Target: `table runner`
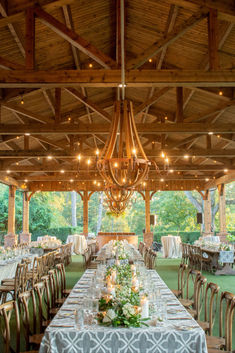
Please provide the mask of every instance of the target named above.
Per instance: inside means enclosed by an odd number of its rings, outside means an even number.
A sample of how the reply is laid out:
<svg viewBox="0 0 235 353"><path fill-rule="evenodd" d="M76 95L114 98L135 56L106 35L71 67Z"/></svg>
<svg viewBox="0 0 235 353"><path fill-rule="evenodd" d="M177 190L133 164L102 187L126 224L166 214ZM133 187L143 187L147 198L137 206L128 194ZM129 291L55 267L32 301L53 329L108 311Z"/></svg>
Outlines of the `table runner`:
<svg viewBox="0 0 235 353"><path fill-rule="evenodd" d="M206 341L204 332L166 285L155 270L154 272L154 280L160 289L162 297L167 301L168 321L165 327L161 326L142 328L120 328L106 327L98 325L87 326L80 330L75 327L75 321L73 313L80 298L84 297L87 289L86 282L93 270L87 270L75 286L66 301L48 327L45 332L40 348L39 353L146 353L162 353L166 352L173 353L207 353ZM65 315L70 313L69 318Z"/></svg>

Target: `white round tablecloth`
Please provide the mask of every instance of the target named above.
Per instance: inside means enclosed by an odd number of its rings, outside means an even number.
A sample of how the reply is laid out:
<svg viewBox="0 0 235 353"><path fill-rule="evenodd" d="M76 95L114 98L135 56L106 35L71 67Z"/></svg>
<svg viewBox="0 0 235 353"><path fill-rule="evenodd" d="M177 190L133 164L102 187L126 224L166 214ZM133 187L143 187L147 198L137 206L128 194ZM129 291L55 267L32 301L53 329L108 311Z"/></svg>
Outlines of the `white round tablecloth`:
<svg viewBox="0 0 235 353"><path fill-rule="evenodd" d="M86 239L84 235L75 234L73 235L68 235L66 243L73 243L72 250L73 253L78 254L83 254L85 250L87 247L87 243Z"/></svg>
<svg viewBox="0 0 235 353"><path fill-rule="evenodd" d="M163 247L163 257L168 258L177 258L181 257L182 253L181 246L181 240L180 236L163 236L162 235L161 240Z"/></svg>

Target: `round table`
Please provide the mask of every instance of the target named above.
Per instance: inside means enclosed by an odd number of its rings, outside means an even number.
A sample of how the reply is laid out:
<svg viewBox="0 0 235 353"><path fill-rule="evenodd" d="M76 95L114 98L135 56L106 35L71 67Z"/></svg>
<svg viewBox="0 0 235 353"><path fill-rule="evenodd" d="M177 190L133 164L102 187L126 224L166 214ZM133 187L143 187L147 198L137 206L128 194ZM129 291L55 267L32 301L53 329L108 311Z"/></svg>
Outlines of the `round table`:
<svg viewBox="0 0 235 353"><path fill-rule="evenodd" d="M181 257L182 253L181 246L181 240L180 236L172 236L168 235L170 236L163 236L162 235L161 240L163 247L163 257L168 258L177 258Z"/></svg>
<svg viewBox="0 0 235 353"><path fill-rule="evenodd" d="M75 234L73 235L68 235L66 243L73 243L72 249L72 253L78 254L83 254L85 250L87 247L87 243L86 239L84 235Z"/></svg>

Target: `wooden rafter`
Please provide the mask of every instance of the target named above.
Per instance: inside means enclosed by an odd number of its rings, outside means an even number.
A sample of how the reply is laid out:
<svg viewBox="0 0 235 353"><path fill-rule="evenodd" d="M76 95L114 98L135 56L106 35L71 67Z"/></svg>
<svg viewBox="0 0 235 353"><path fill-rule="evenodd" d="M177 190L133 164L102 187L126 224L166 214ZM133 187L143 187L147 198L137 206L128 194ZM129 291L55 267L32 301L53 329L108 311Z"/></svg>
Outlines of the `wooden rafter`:
<svg viewBox="0 0 235 353"><path fill-rule="evenodd" d="M35 8L34 10L39 20L70 43L77 48L97 62L105 68L115 68L117 63L113 60L105 54L103 53L93 45L62 23L41 8Z"/></svg>
<svg viewBox="0 0 235 353"><path fill-rule="evenodd" d="M142 65L148 60L157 54L166 47L173 43L182 36L189 30L207 16L208 11L203 10L198 13L194 14L182 24L181 24L174 29L161 39L158 41L154 43L148 48L146 48L143 52L139 54L137 58L131 60L127 63L127 67L130 69L136 69L140 67Z"/></svg>

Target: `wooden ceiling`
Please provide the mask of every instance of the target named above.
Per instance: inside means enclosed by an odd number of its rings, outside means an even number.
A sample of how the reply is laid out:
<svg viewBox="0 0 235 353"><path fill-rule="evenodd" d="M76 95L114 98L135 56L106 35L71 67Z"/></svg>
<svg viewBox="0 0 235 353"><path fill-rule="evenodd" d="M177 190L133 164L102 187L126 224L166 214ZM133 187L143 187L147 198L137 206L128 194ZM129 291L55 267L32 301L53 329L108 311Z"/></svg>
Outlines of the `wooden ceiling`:
<svg viewBox="0 0 235 353"><path fill-rule="evenodd" d="M0 162L0 181L31 190L101 190L104 186L95 167L95 150L103 148L109 131L113 108L121 80L120 37L120 0L92 0L86 1L60 0L56 1L40 0L34 5L35 1L25 0L0 0ZM235 180L235 8L233 0L170 0L166 1L148 0L125 0L125 70L126 98L133 102L137 127L145 150L150 160L155 160L160 172L151 169L148 182L139 189L158 190L202 190L220 183ZM167 173L160 155L163 150L171 161ZM82 158L80 163L76 157L80 154ZM91 165L86 164L90 157Z"/></svg>

